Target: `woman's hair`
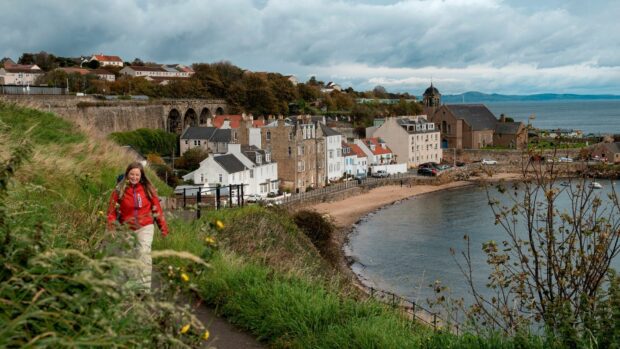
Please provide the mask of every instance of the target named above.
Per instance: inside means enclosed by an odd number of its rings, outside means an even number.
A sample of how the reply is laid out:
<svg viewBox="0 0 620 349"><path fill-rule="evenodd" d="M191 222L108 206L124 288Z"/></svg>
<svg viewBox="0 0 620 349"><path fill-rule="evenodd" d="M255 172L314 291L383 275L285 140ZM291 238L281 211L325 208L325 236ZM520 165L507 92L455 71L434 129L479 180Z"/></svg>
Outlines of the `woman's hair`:
<svg viewBox="0 0 620 349"><path fill-rule="evenodd" d="M144 168L140 162L131 162L128 166L124 174L123 180L118 184L119 195L121 199L125 192L125 190L129 181L129 172L134 169L139 169L141 174L140 182L144 188L149 200L154 196L156 192L155 188L152 184L147 177L145 173Z"/></svg>

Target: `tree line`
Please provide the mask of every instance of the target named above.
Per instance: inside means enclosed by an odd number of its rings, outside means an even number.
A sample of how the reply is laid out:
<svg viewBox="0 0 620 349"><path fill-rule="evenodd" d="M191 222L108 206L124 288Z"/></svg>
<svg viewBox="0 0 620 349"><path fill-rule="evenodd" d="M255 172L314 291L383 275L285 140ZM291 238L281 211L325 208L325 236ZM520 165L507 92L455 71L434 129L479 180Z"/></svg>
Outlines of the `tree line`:
<svg viewBox="0 0 620 349"><path fill-rule="evenodd" d="M229 105L231 113L250 113L256 116L277 115L318 114L341 116L350 116L357 125L369 126L375 116L406 115L415 115L423 111L420 103L415 102L415 97L406 93L389 93L380 85L369 91L356 91L351 87L341 90L321 91L328 85L314 77L305 82L295 84L282 74L270 72L253 72L243 69L225 61L213 63L196 63L191 66L196 73L189 79L172 79L165 85L149 81L141 77L132 77L120 74L121 67L107 66L103 68L116 76L116 81L112 82L101 80L94 74L69 73L55 69L59 67L86 67L95 69L99 67L97 62L85 62L80 58L59 57L43 52L33 54L25 53L19 59L19 64L36 64L47 73L39 79L39 83L64 88L68 87L70 91L92 94L145 95L154 98L210 98L225 99ZM137 58L130 62L125 62L125 65L142 66L153 66L157 63L143 61ZM378 99L391 99L399 101L393 104L382 104ZM357 98L372 99L366 103L356 103Z"/></svg>

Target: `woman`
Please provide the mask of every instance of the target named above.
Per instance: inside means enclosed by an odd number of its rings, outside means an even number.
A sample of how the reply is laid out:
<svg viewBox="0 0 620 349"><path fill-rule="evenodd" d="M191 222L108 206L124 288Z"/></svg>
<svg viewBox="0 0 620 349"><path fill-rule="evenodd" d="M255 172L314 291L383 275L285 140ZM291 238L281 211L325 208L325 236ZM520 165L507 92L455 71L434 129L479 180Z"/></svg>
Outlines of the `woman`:
<svg viewBox="0 0 620 349"><path fill-rule="evenodd" d="M167 236L168 230L162 209L154 187L146 176L142 165L138 162L133 162L127 168L123 178L117 185L111 196L108 212L108 230L114 230L116 221L127 226L135 232L137 241L135 249L143 268L140 277L140 284L149 291L151 287L151 273L152 269L151 248L154 232L154 220L158 225L163 236Z"/></svg>

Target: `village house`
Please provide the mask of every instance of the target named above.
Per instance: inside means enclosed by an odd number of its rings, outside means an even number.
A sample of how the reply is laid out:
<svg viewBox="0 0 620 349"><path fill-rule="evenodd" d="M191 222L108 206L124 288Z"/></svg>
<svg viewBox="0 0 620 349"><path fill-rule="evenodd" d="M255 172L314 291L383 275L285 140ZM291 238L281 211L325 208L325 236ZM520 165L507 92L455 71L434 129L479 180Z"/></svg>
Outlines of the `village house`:
<svg viewBox="0 0 620 349"><path fill-rule="evenodd" d="M508 122L503 114L502 114L496 124L495 131L493 137L493 145L515 149L526 149L528 141L528 133L525 125L520 122Z"/></svg>
<svg viewBox="0 0 620 349"><path fill-rule="evenodd" d="M442 150L440 146L440 133L433 122L427 121L426 115L414 116L389 117L371 133L373 137L378 137L387 144L394 154L396 163L406 163L408 168L413 168L422 163L429 162L435 162L440 163L442 160Z"/></svg>
<svg viewBox="0 0 620 349"><path fill-rule="evenodd" d="M59 68L56 68L56 70L64 72L68 74L79 74L83 76L90 75L95 76L101 80L112 82L116 81L115 80L115 75L112 73L104 69L89 69L74 67L63 67Z"/></svg>
<svg viewBox="0 0 620 349"><path fill-rule="evenodd" d="M309 189L323 187L325 183L325 141L321 129L307 116L272 119L268 120L265 126L259 128L251 127L250 120L244 120L238 130L240 143L254 145L259 141L263 148L270 152L273 160L278 163L278 173L282 189L294 192L303 192ZM258 130L260 134L260 140L251 140L251 130Z"/></svg>
<svg viewBox="0 0 620 349"><path fill-rule="evenodd" d="M219 129L215 127L195 127L186 127L180 138L180 153L181 157L187 150L194 148L199 147L210 153L224 154L228 152L228 145L234 141L233 138L236 137L236 132L230 129Z"/></svg>
<svg viewBox="0 0 620 349"><path fill-rule="evenodd" d="M228 152L224 154L211 154L204 160L200 164L198 169L184 176L183 179L211 188L219 186L224 187L230 185L242 185L244 196L254 195L266 197L270 194L274 195L278 193L279 184L278 179L278 170L277 163L273 162L269 152L257 148L252 146L243 146L239 144L229 144Z"/></svg>
<svg viewBox="0 0 620 349"><path fill-rule="evenodd" d="M3 67L0 67L0 85L14 85L25 86L36 85L36 80L45 74L37 65L31 65L11 64L10 62L6 62Z"/></svg>
<svg viewBox="0 0 620 349"><path fill-rule="evenodd" d="M342 135L329 127L322 123L318 123L319 128L320 127L324 137L325 147L325 158L326 162L325 165L326 183L339 180L343 176L344 170L344 160L342 152Z"/></svg>
<svg viewBox="0 0 620 349"><path fill-rule="evenodd" d="M358 177L365 176L368 171L368 157L361 149L358 145L344 142L342 144L342 148L344 160L345 172L348 176Z"/></svg>
<svg viewBox="0 0 620 349"><path fill-rule="evenodd" d="M123 67L124 64L122 59L118 56L111 56L100 54L96 55L96 54L91 56L88 62L95 61L99 62L99 65L103 67L104 66L114 66Z"/></svg>
<svg viewBox="0 0 620 349"><path fill-rule="evenodd" d="M168 84L170 80L179 79L186 79L192 76L194 72L191 68L181 65L171 64L173 65L147 66L127 66L120 70L120 73L126 75L134 77L143 77L147 80L159 84L164 85Z"/></svg>
<svg viewBox="0 0 620 349"><path fill-rule="evenodd" d="M385 141L380 138L372 137L374 138L357 139L353 142L365 153L368 158L368 165L371 166L382 165L394 163L394 157L392 152L385 142Z"/></svg>

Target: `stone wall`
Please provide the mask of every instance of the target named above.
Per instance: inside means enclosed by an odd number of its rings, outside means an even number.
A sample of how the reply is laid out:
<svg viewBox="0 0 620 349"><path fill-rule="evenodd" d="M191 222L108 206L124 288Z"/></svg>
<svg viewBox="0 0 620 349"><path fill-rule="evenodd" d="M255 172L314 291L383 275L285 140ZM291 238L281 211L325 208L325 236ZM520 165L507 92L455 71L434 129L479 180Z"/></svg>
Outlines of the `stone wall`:
<svg viewBox="0 0 620 349"><path fill-rule="evenodd" d="M147 101L127 100L103 100L88 96L58 95L1 95L0 99L11 103L48 112L52 112L75 123L80 127L105 136L110 133L121 131L129 131L141 128L166 129L166 123L170 110L179 109L182 119L186 110L217 110L221 108L224 112L227 108L224 100L201 100L197 99L191 100L187 99L179 100L151 100Z"/></svg>

